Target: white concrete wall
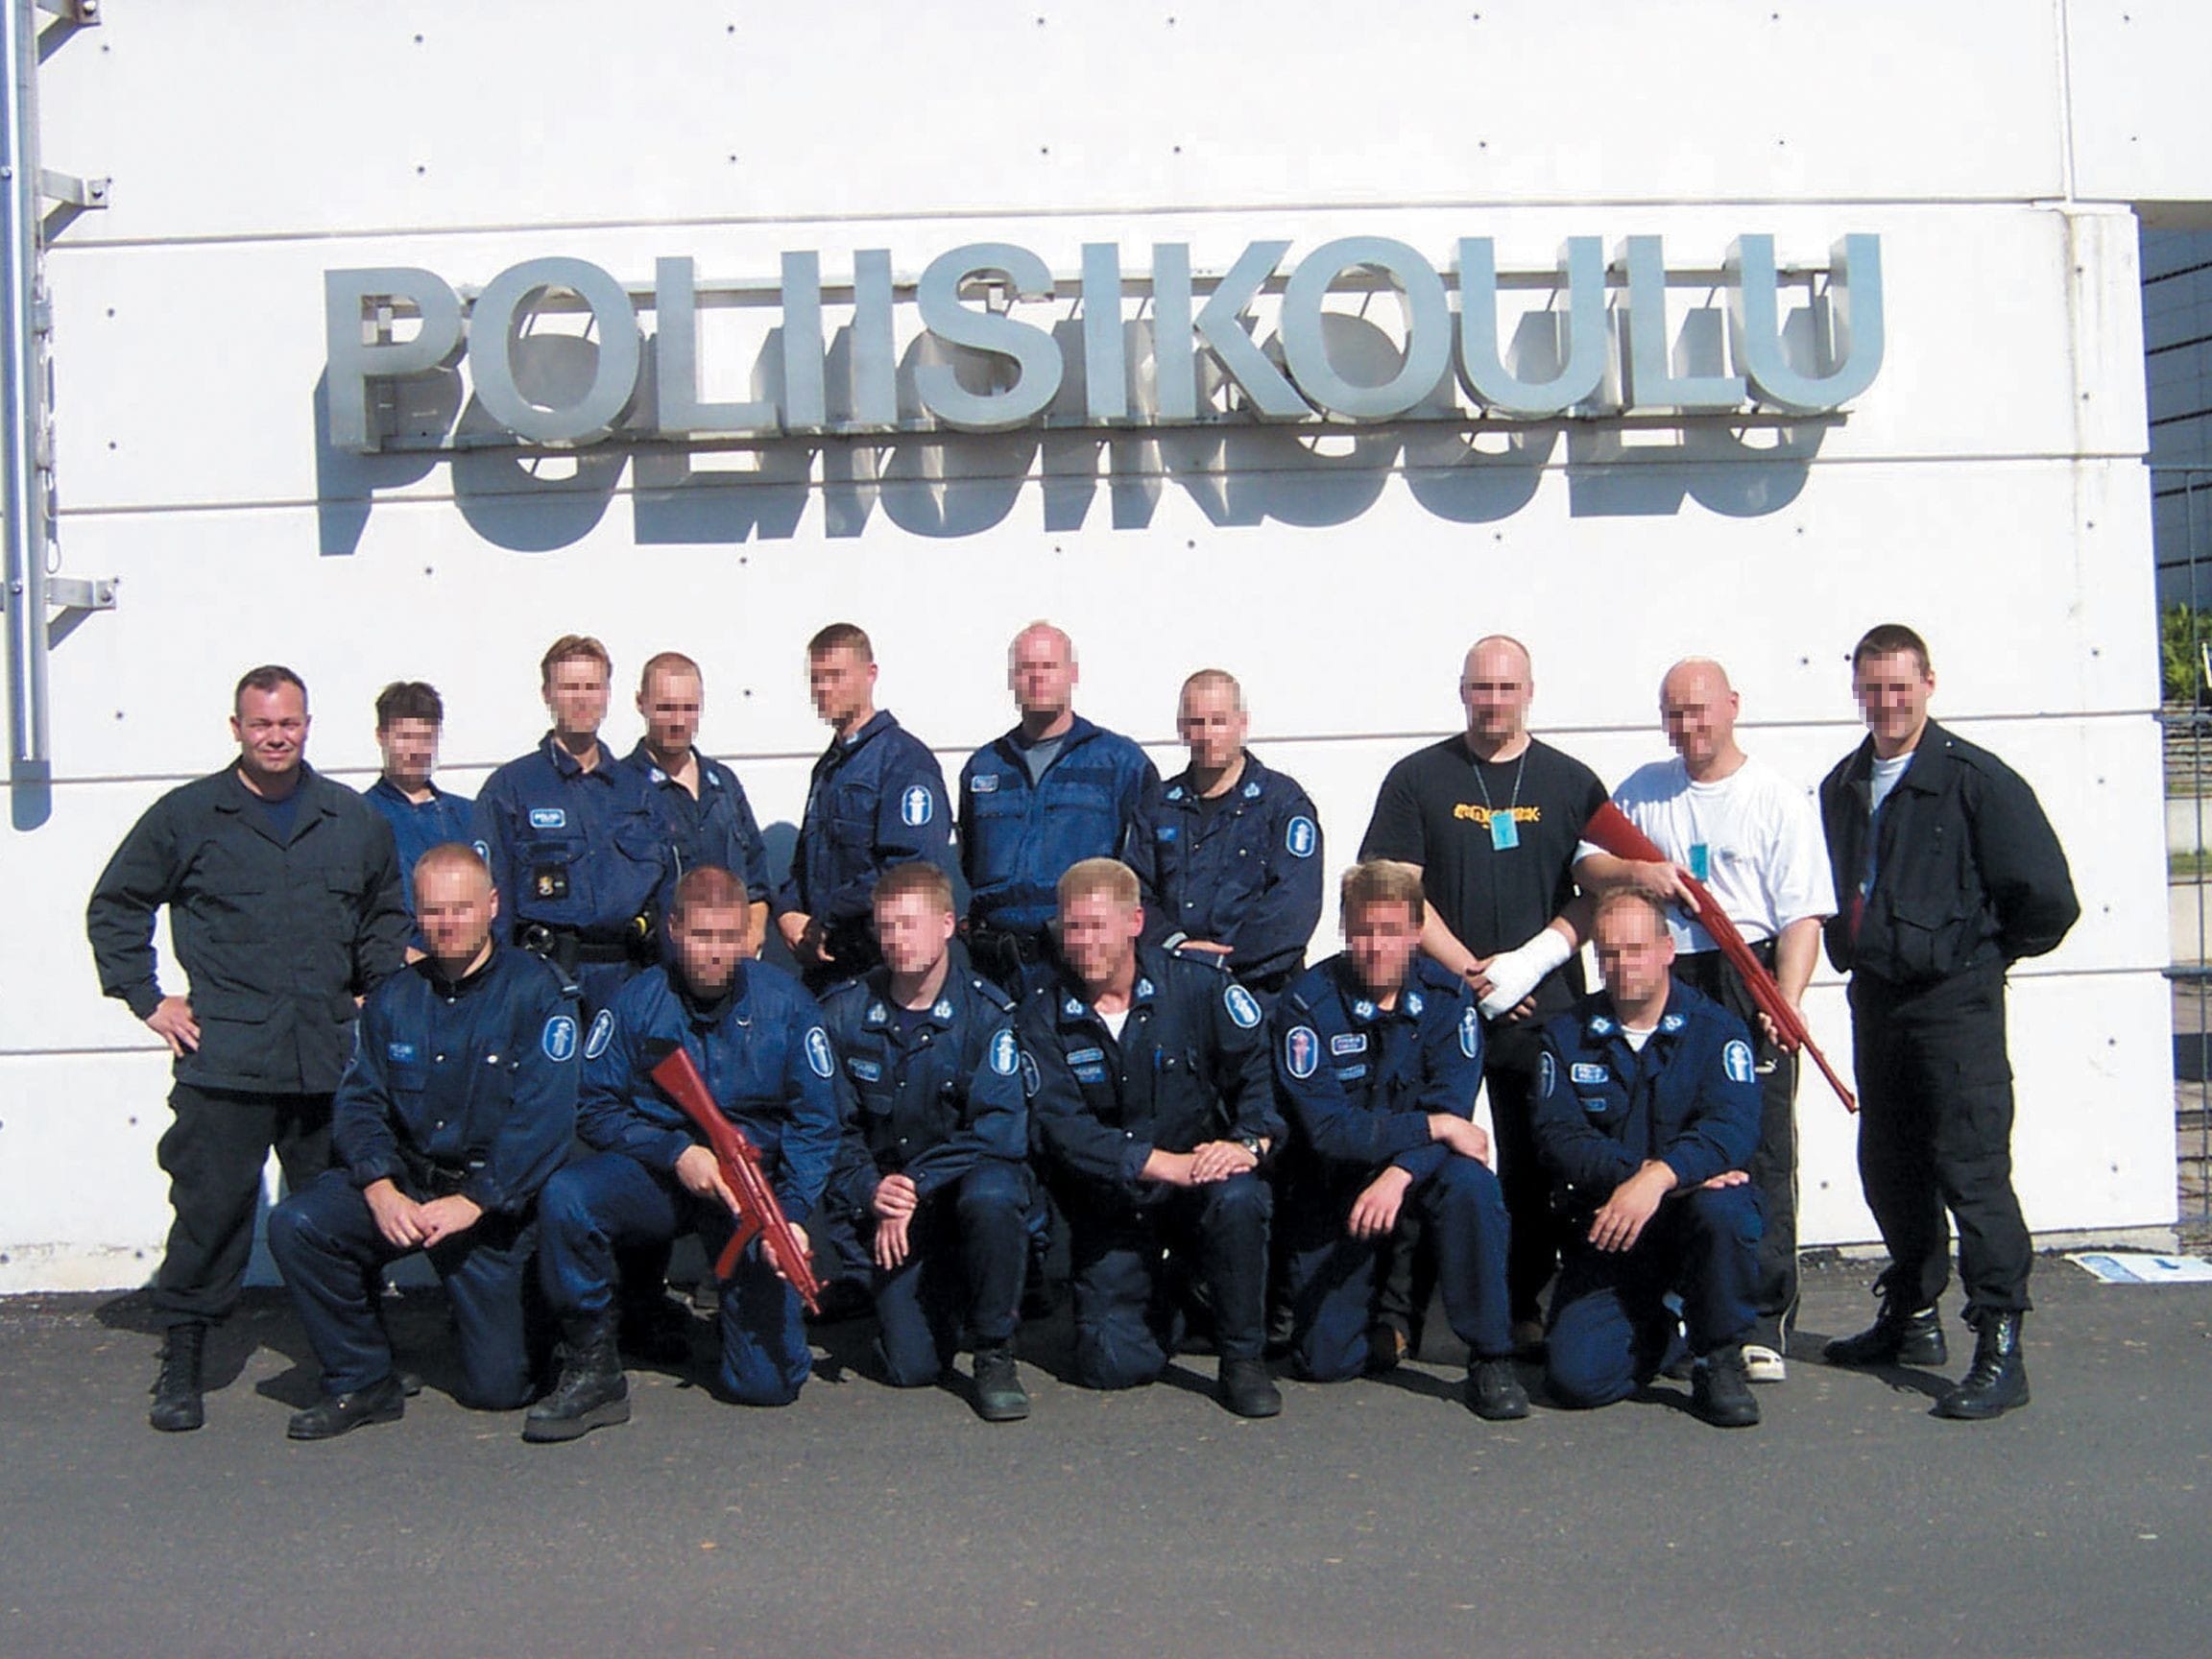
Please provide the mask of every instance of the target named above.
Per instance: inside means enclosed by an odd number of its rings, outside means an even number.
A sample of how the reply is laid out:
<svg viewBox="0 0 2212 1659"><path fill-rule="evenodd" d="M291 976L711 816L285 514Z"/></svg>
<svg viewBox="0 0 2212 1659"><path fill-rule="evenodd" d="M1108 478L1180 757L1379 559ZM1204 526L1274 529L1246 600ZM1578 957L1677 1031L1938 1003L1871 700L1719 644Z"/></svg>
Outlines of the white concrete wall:
<svg viewBox="0 0 2212 1659"><path fill-rule="evenodd" d="M395 676L430 678L446 693L448 781L467 785L541 731L534 663L556 633L597 632L626 676L655 648L689 650L709 674L708 747L737 763L765 823L789 826L821 734L805 701L800 642L827 619L858 620L878 640L884 701L955 765L1008 720L999 651L1028 617L1060 618L1083 647L1085 712L1139 736L1170 770L1174 686L1205 661L1245 678L1259 749L1311 788L1340 865L1394 757L1457 725L1457 657L1478 633L1510 630L1535 649L1539 727L1613 779L1663 749L1651 716L1658 673L1690 651L1725 658L1743 691L1749 744L1809 783L1856 739L1844 655L1871 621L1913 620L1936 645L1940 716L2001 750L2035 782L2074 858L2086 914L2064 949L2015 976L2020 1188L2037 1228L2115 1228L2171 1220L2176 1202L2141 327L2131 200L2212 199L2212 158L2193 94L2153 108L2133 88L2205 57L2212 16L2185 5L1725 4L1241 5L757 10L674 3L644 13L573 0L107 2L106 24L60 44L43 70L47 165L114 176L113 209L80 219L52 253L65 570L122 579L122 604L67 637L54 657L56 778L50 821L0 836L0 1290L127 1285L149 1272L167 1220L152 1147L165 1119L162 1064L126 1010L99 998L81 926L84 894L115 840L162 788L223 763L228 685L251 662L289 661L314 688L316 763L366 783L373 689ZM569 252L641 281L658 254L691 253L706 274L771 276L778 252L889 247L902 271L965 241L1012 240L1072 271L1081 242L1190 240L1196 266L1219 268L1253 236L1396 235L1443 262L1458 235L1497 236L1503 265L1543 266L1564 235L1664 233L1671 264L1714 264L1748 229L1813 262L1846 230L1884 237L1888 358L1847 420L1767 459L1715 434L1540 427L1476 445L1436 425L1304 443L1286 434L964 440L875 484L866 452L832 442L787 489L709 478L667 489L664 460L341 459L318 444L325 269L411 263L479 284L522 257ZM1816 1083L1802 1092L1806 1240L1867 1239L1842 1112ZM1811 1011L1832 1056L1850 1052L1839 984L1821 978Z"/></svg>

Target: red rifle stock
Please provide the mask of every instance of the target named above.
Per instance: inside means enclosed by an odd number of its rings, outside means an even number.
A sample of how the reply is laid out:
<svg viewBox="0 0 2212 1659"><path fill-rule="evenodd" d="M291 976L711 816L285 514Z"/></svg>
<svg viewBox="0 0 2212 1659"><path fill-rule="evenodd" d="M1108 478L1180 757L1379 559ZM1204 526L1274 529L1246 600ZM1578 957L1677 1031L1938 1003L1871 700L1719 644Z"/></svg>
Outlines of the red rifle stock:
<svg viewBox="0 0 2212 1659"><path fill-rule="evenodd" d="M810 1312L819 1312L821 1289L807 1257L762 1172L759 1152L744 1131L721 1113L698 1069L685 1050L677 1046L650 1069L649 1076L705 1133L709 1145L738 1202L736 1225L714 1266L718 1281L733 1278L740 1252L754 1238L759 1238L770 1261Z"/></svg>
<svg viewBox="0 0 2212 1659"><path fill-rule="evenodd" d="M1804 1022L1719 904L1700 880L1677 868L1677 874L1693 898L1692 914L1741 974L1757 1005L1787 1042L1808 1053L1846 1108L1856 1114L1856 1098L1812 1039ZM1582 839L1613 855L1629 861L1673 863L1610 801L1595 812L1582 831Z"/></svg>

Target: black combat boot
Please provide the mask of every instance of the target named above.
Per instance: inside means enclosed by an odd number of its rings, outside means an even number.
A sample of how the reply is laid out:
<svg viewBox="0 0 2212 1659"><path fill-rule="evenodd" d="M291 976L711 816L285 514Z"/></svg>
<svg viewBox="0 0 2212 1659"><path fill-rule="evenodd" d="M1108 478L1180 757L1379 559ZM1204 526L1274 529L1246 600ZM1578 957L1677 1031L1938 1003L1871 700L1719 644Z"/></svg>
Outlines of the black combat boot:
<svg viewBox="0 0 2212 1659"><path fill-rule="evenodd" d="M1281 1394L1270 1378L1264 1361L1255 1358L1225 1358L1220 1361L1217 1390L1218 1399L1235 1414L1248 1418L1270 1418L1281 1412Z"/></svg>
<svg viewBox="0 0 2212 1659"><path fill-rule="evenodd" d="M1020 1379L1011 1346L1003 1345L976 1347L974 1356L974 1405L978 1415L986 1422L1012 1422L1027 1418L1031 1405Z"/></svg>
<svg viewBox="0 0 2212 1659"><path fill-rule="evenodd" d="M1742 1345L1730 1343L1697 1358L1693 1374L1693 1410L1709 1425L1721 1428L1743 1428L1756 1426L1761 1420L1760 1408L1750 1389Z"/></svg>
<svg viewBox="0 0 2212 1659"><path fill-rule="evenodd" d="M562 1374L553 1391L528 1410L520 1437L537 1444L575 1439L596 1428L628 1422L631 1415L627 1385L612 1322L603 1320L572 1329L568 1334Z"/></svg>
<svg viewBox="0 0 2212 1659"><path fill-rule="evenodd" d="M1488 1421L1517 1421L1529 1416L1529 1400L1511 1357L1475 1358L1470 1363L1466 1385L1466 1403L1477 1415Z"/></svg>
<svg viewBox="0 0 2212 1659"><path fill-rule="evenodd" d="M1975 1356L1964 1379L1940 1398L1936 1408L1937 1416L1963 1420L1986 1420L2031 1403L2030 1387L2021 1348L2022 1314L2019 1310L1976 1310L1968 1316L1978 1331Z"/></svg>
<svg viewBox="0 0 2212 1659"><path fill-rule="evenodd" d="M151 1391L156 1398L148 1415L151 1428L165 1432L196 1431L204 1425L203 1382L204 1350L207 1327L201 1323L184 1323L169 1328L157 1378Z"/></svg>
<svg viewBox="0 0 2212 1659"><path fill-rule="evenodd" d="M1856 1334L1829 1341L1822 1352L1829 1364L1855 1367L1899 1364L1925 1367L1939 1366L1947 1363L1947 1349L1938 1312L1934 1307L1913 1310L1897 1295L1886 1293L1873 1325Z"/></svg>
<svg viewBox="0 0 2212 1659"><path fill-rule="evenodd" d="M407 1395L404 1381L396 1374L367 1387L328 1397L290 1417L286 1433L292 1440L310 1441L326 1440L367 1425L398 1421L403 1414Z"/></svg>

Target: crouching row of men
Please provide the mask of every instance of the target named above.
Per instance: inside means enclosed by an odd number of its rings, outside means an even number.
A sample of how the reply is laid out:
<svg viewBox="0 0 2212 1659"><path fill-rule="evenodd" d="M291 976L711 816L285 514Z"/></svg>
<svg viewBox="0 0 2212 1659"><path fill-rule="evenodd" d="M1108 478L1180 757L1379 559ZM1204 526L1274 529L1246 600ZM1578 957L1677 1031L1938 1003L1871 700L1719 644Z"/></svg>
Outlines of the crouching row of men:
<svg viewBox="0 0 2212 1659"><path fill-rule="evenodd" d="M1223 1405L1243 1417L1272 1417L1282 1405L1265 1359L1273 1262L1296 1375L1330 1382L1370 1369L1377 1299L1394 1250L1431 1252L1446 1318L1470 1354L1466 1403L1488 1420L1526 1416L1506 1292L1507 1215L1475 1113L1484 1038L1468 988L1420 954L1424 906L1418 870L1375 860L1345 876L1341 905L1348 949L1294 980L1272 1012L1215 964L1146 947L1136 876L1109 858L1077 863L1057 885L1058 975L1017 1005L967 967L944 875L921 862L887 872L874 901L882 965L814 1001L796 981L752 958L744 884L719 868L687 873L673 896L666 955L581 1031L572 992L545 962L492 939L498 898L471 848L439 847L417 865L417 913L430 953L372 994L334 1112L335 1168L277 1207L270 1239L325 1370L323 1401L292 1419L292 1435L313 1440L401 1415L405 1394L376 1311L383 1267L421 1249L448 1289L462 1348L466 1404L495 1409L529 1405L544 1373L532 1305L540 1296L563 1343L558 1382L526 1414L524 1439L565 1440L630 1416L616 1336L616 1262L695 1229L712 1258L739 1209L713 1156L649 1072L673 1046L687 1050L720 1107L755 1141L784 1214L798 1228L852 1229L871 1263L882 1374L901 1386L936 1382L971 1346L974 1408L993 1422L1029 1413L1013 1353L1031 1237L1047 1191L1069 1225L1077 1382L1116 1389L1161 1377L1193 1315L1211 1320ZM1560 1404L1595 1407L1625 1396L1688 1351L1699 1413L1724 1427L1757 1422L1739 1348L1750 1327L1760 1209L1744 1174L1760 1111L1746 1031L1734 1017L1669 976L1670 934L1655 902L1623 890L1599 902L1593 934L1607 988L1546 1026L1535 1130L1573 1234L1551 1312L1547 1382ZM718 1392L748 1405L789 1403L809 1373L800 1299L755 1249L720 1287Z"/></svg>

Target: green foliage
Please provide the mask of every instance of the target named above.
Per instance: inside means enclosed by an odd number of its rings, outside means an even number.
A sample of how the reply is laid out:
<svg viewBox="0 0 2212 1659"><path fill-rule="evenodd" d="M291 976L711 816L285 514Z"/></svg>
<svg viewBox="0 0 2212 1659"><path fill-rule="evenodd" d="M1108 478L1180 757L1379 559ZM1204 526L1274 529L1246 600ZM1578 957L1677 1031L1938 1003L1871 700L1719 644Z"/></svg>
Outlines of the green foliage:
<svg viewBox="0 0 2212 1659"><path fill-rule="evenodd" d="M2212 610L2177 603L2164 607L2160 618L2160 647L2164 694L2170 700L2194 703L2203 698L2206 688L2204 643L2212 637Z"/></svg>

